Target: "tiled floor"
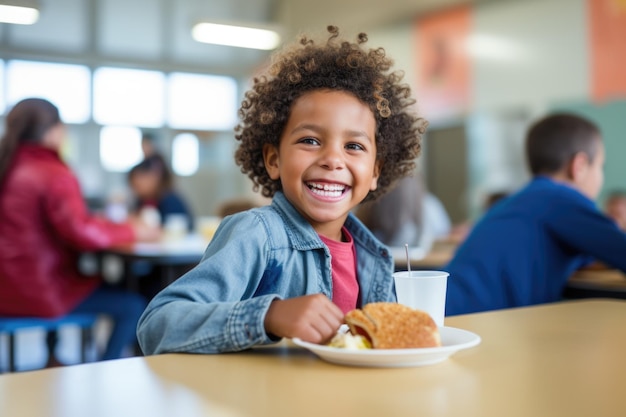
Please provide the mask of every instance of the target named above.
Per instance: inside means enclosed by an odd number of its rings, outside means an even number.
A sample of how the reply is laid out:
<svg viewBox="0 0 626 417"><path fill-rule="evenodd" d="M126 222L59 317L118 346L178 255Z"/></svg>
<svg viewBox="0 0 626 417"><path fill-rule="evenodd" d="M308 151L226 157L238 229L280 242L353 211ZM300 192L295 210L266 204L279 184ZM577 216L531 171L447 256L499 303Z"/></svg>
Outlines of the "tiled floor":
<svg viewBox="0 0 626 417"><path fill-rule="evenodd" d="M17 336L16 362L18 371L25 371L43 368L47 361L47 350L45 340L45 332L41 330L29 330L19 332ZM66 326L59 332L59 341L56 352L57 359L62 363L68 365L80 363L80 328L72 326ZM109 332L110 326L108 321L102 319L97 322L94 332L94 336L95 344L90 349L87 355L87 361L91 362L96 360L97 356L96 351L96 346L101 352L106 342ZM8 353L6 349L8 338L6 335L0 335L0 371L5 373L8 369Z"/></svg>

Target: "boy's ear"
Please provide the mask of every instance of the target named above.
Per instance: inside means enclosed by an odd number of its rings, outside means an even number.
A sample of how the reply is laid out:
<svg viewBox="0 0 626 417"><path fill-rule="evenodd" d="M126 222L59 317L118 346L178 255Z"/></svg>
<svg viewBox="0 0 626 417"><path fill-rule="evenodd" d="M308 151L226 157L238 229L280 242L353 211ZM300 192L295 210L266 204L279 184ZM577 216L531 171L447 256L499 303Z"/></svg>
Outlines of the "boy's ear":
<svg viewBox="0 0 626 417"><path fill-rule="evenodd" d="M589 167L590 163L588 156L585 152L577 152L571 160L568 167L568 176L576 183L581 180L585 177Z"/></svg>
<svg viewBox="0 0 626 417"><path fill-rule="evenodd" d="M264 164L267 172L269 176L272 180L279 180L279 154L278 149L276 146L269 144L265 144L263 147L263 152Z"/></svg>

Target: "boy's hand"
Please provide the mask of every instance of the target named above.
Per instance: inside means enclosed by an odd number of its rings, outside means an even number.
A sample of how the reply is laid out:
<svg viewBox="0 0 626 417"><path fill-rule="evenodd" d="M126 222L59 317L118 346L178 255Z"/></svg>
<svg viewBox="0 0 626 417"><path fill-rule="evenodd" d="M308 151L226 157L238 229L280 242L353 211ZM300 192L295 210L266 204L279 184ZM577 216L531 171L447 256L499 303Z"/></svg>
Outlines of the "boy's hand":
<svg viewBox="0 0 626 417"><path fill-rule="evenodd" d="M342 311L323 294L315 294L283 300L276 300L272 302L266 315L264 323L266 332L275 336L290 338L297 337L305 341L313 343L325 343L333 337L343 322L344 315Z"/></svg>

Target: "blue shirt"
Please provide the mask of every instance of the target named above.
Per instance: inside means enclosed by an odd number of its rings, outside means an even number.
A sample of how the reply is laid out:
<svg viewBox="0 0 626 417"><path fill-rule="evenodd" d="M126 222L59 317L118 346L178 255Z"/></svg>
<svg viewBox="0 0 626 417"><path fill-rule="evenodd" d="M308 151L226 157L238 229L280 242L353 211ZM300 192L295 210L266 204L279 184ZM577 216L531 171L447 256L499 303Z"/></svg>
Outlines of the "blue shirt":
<svg viewBox="0 0 626 417"><path fill-rule="evenodd" d="M496 204L473 229L467 239L459 248L446 269L449 273L446 309L446 314L451 315L553 302L561 299L562 291L571 274L594 258L626 272L626 236L612 220L602 214L591 200L572 187L554 181L546 177L537 177L517 193Z"/></svg>
<svg viewBox="0 0 626 417"><path fill-rule="evenodd" d="M191 211L181 196L173 191L167 191L160 199L157 203L157 209L161 217L162 225L166 222L168 216L173 214L178 215L184 215L187 221L188 230L190 231L194 229L194 220Z"/></svg>
<svg viewBox="0 0 626 417"><path fill-rule="evenodd" d="M137 333L140 346L145 354L172 352L212 353L244 350L255 345L276 342L265 332L264 318L272 300L322 293L332 300L331 256L329 251L313 228L279 191L274 197L271 205L235 214L223 220L199 264L161 292L151 301L140 320ZM392 276L393 261L387 248L374 237L351 213L346 220L345 226L353 237L356 253L360 305L378 301L396 301Z"/></svg>
<svg viewBox="0 0 626 417"><path fill-rule="evenodd" d="M188 205L182 197L176 192L172 190L169 190L162 195L157 201L151 201L139 199L134 202L134 211L138 212L143 208L149 206L154 206L160 215L161 226L164 226L167 221L167 217L171 215L181 215L185 217L188 230L191 231L194 229L194 220L193 215Z"/></svg>

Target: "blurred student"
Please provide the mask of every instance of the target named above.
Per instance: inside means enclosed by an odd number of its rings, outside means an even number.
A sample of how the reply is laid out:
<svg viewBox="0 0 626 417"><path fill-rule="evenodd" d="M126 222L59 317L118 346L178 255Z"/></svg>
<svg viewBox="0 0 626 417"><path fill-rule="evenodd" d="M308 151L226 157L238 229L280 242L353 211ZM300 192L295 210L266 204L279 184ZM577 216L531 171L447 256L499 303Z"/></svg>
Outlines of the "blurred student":
<svg viewBox="0 0 626 417"><path fill-rule="evenodd" d="M378 239L390 246L402 246L406 243L412 246L418 245L423 227L423 209L424 185L420 177L410 176L399 180L393 189L376 200L364 203L357 209L356 214Z"/></svg>
<svg viewBox="0 0 626 417"><path fill-rule="evenodd" d="M534 178L525 187L492 207L475 226L446 269L449 273L446 314L451 315L553 302L560 300L564 286L574 271L596 259L626 272L626 236L613 221L599 211L594 202L602 186L605 151L600 132L594 124L583 118L568 114L555 114L538 121L530 129L526 138L526 157Z"/></svg>
<svg viewBox="0 0 626 417"><path fill-rule="evenodd" d="M448 213L440 199L434 194L428 191L424 194L423 203L424 229L433 239L441 239L448 238L454 227Z"/></svg>
<svg viewBox="0 0 626 417"><path fill-rule="evenodd" d="M422 176L415 174L399 180L393 189L378 199L364 204L359 207L356 214L371 231L385 244L394 247L399 247L408 244L415 247L425 245L430 246L433 240L447 236L451 229L451 222L443 205L437 197L427 191Z"/></svg>
<svg viewBox="0 0 626 417"><path fill-rule="evenodd" d="M170 240L180 240L195 228L194 218L188 205L181 195L175 191L173 184L173 175L159 154L152 154L129 170L127 178L134 198L131 208L131 213L149 223L162 229L164 238ZM162 289L161 282L158 278L161 271L148 261L139 260L134 262L132 266L133 274L144 278L139 281L138 291L148 299L152 298L156 293Z"/></svg>
<svg viewBox="0 0 626 417"><path fill-rule="evenodd" d="M98 279L81 275L78 268L78 261L82 252L97 250L138 240L152 240L158 238L160 232L139 222L117 224L89 214L75 176L58 154L66 138L66 128L60 118L58 108L44 99L30 98L18 102L7 115L5 132L0 143L0 249L0 316L15 316L57 317L70 313L94 313L107 315L114 321L114 327L102 359L120 358L125 347L134 344L136 323L145 305L144 299L138 295L107 287Z"/></svg>
<svg viewBox="0 0 626 417"><path fill-rule="evenodd" d="M146 213L145 209L154 209L158 213L156 223L166 227L169 218L184 219L184 227L188 230L193 230L193 215L188 205L181 195L173 187L173 176L169 168L159 158L149 157L130 169L128 173L128 182L135 199L132 211L136 214Z"/></svg>
<svg viewBox="0 0 626 417"><path fill-rule="evenodd" d="M611 192L605 202L604 210L608 217L612 218L616 223L621 230L626 230L626 191L622 190L616 190Z"/></svg>

